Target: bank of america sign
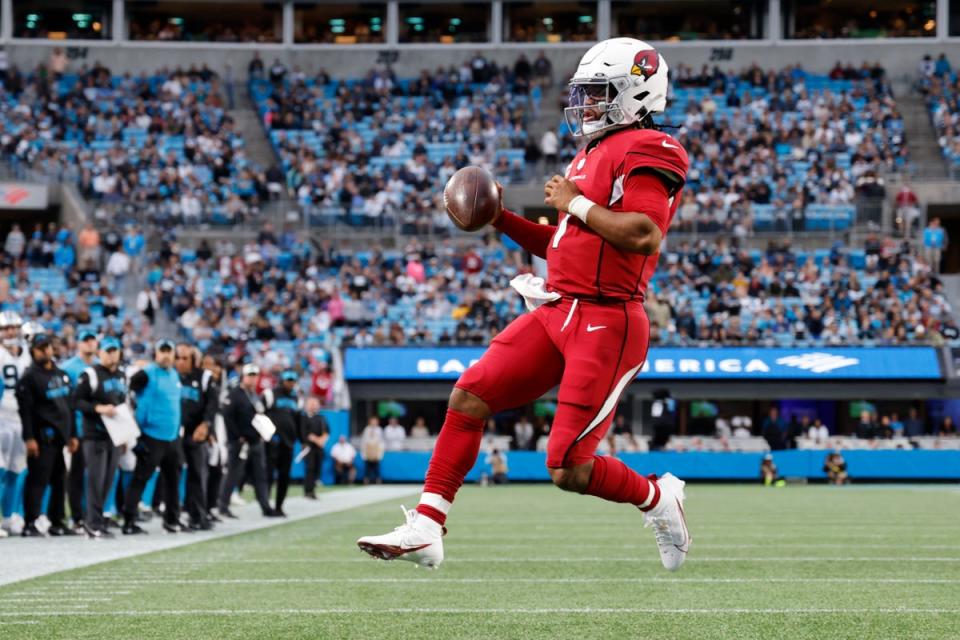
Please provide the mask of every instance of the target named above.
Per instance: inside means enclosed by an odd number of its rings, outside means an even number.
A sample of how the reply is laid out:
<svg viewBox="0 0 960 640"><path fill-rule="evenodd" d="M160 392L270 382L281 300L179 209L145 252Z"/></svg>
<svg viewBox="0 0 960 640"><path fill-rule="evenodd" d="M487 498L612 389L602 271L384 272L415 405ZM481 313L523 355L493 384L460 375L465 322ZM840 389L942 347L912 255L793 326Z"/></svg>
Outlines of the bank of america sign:
<svg viewBox="0 0 960 640"><path fill-rule="evenodd" d="M652 347L638 375L640 379L762 379L851 380L865 379L880 380L934 380L943 378L936 350L928 347L835 347L828 350L787 348L720 347L713 348ZM346 378L356 380L378 380L455 379L483 355L484 348L377 347L347 350Z"/></svg>

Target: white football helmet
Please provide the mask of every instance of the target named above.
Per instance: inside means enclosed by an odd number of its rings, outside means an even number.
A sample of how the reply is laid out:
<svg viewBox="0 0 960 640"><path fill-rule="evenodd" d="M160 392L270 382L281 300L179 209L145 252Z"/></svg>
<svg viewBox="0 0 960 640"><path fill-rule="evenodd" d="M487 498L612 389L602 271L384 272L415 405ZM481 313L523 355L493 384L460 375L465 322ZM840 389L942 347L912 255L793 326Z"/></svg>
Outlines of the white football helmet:
<svg viewBox="0 0 960 640"><path fill-rule="evenodd" d="M20 338L19 334L23 321L19 314L13 311L4 311L0 313L0 337L4 346L10 347L14 347L20 344Z"/></svg>
<svg viewBox="0 0 960 640"><path fill-rule="evenodd" d="M574 136L593 137L602 132L631 125L642 120L649 114L664 112L666 105L668 82L668 68L663 56L647 43L631 38L613 38L598 43L583 56L575 73L569 84L569 104L564 113L567 124Z"/></svg>

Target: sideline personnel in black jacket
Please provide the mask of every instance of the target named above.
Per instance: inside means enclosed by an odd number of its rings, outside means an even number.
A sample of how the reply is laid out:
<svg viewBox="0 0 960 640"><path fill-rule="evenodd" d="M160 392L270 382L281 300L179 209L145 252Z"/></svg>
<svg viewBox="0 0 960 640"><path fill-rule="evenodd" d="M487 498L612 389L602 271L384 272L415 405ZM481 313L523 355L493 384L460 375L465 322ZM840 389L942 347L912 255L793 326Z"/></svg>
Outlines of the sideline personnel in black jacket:
<svg viewBox="0 0 960 640"><path fill-rule="evenodd" d="M213 528L206 510L209 468L207 462L206 444L213 426L219 403L219 389L210 372L199 367L199 354L193 346L186 343L181 343L176 346L175 365L181 377L181 424L183 431L183 446L187 469L185 507L189 517L189 528L196 530L208 530Z"/></svg>
<svg viewBox="0 0 960 640"><path fill-rule="evenodd" d="M70 385L68 375L54 365L52 342L47 334L36 334L30 345L33 362L24 372L17 384L16 393L22 425L22 436L26 446L28 471L24 492L25 527L22 535L26 537L39 537L43 535L36 528L35 521L39 517L45 488L50 485L50 493L47 514L51 524L49 534L54 536L75 535L73 531L65 527L63 520L65 512L64 495L65 465L62 453L64 445L72 454L78 449L79 441L72 436L74 416L70 396Z"/></svg>
<svg viewBox="0 0 960 640"><path fill-rule="evenodd" d="M320 412L320 400L314 396L309 396L305 404L305 411L301 424L301 433L300 437L302 444L310 449L305 458L304 494L307 499L316 499L315 488L319 476L322 470L325 453L324 448L329 437L329 427L325 418Z"/></svg>
<svg viewBox="0 0 960 640"><path fill-rule="evenodd" d="M281 516L285 515L282 509L289 486L291 468L293 460L293 449L300 432L300 425L302 414L296 391L298 376L294 370L286 370L281 375L281 383L278 388L264 390L263 397L266 413L278 430L267 445L267 471L268 483L272 486L276 474L277 488L275 503L275 509Z"/></svg>
<svg viewBox="0 0 960 640"><path fill-rule="evenodd" d="M251 462L254 486L257 500L265 517L274 517L278 514L270 507L266 476L264 448L263 440L252 424L253 418L263 411L262 403L256 393L257 379L261 370L255 364L245 364L242 369L242 376L238 385L230 390L221 410L228 438L228 472L221 488L218 509L222 516L235 517L229 509L230 498L243 475L248 458Z"/></svg>
<svg viewBox="0 0 960 640"><path fill-rule="evenodd" d="M125 403L127 395L125 372L120 368L121 346L117 338L109 336L102 340L99 351L99 363L86 368L79 378L74 394L74 405L82 417L83 449L87 470L85 525L88 538L113 538L113 534L109 531L103 513L104 502L112 486L122 449L113 443L104 425L102 416L115 416L116 407Z"/></svg>

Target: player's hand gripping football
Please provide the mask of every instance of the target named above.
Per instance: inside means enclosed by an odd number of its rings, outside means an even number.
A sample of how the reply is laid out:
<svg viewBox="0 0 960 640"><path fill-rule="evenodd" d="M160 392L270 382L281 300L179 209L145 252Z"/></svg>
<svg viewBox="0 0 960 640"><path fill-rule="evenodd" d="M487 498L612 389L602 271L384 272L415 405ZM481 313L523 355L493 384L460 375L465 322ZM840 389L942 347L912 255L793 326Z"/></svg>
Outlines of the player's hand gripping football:
<svg viewBox="0 0 960 640"><path fill-rule="evenodd" d="M555 175L546 182L544 189L545 196L544 203L562 212L568 212L570 203L573 199L582 194L575 183L559 175Z"/></svg>

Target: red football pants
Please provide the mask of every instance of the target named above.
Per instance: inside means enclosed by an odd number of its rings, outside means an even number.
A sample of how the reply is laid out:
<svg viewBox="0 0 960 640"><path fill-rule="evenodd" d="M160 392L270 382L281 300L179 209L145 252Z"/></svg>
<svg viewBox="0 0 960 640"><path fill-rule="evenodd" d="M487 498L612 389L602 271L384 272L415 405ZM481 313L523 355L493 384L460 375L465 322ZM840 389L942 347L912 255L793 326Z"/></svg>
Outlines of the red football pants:
<svg viewBox="0 0 960 640"><path fill-rule="evenodd" d="M640 301L602 304L565 297L519 317L494 339L481 359L462 374L456 386L481 398L494 413L533 402L559 383L558 408L550 430L546 465L551 468L567 468L592 461L596 448L610 426L622 391L635 377L646 358L649 339L649 323Z"/></svg>

